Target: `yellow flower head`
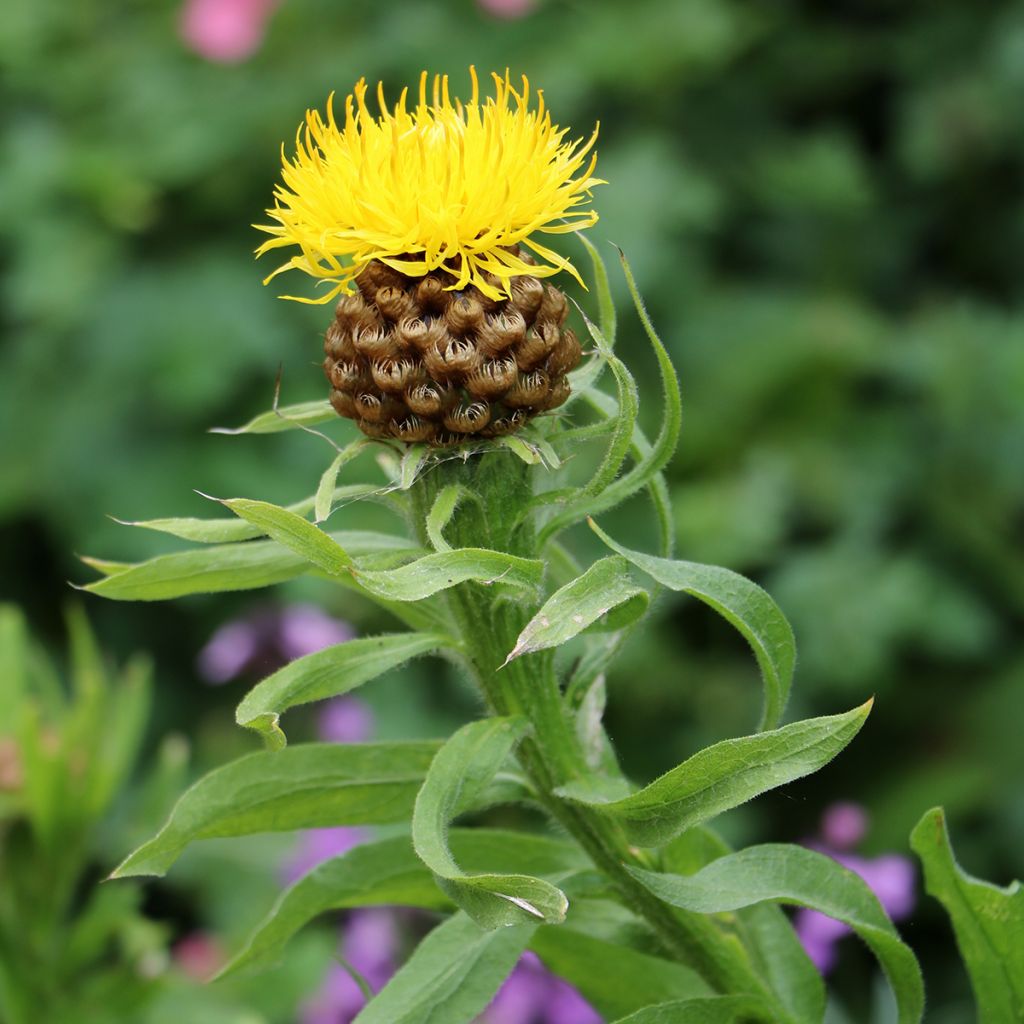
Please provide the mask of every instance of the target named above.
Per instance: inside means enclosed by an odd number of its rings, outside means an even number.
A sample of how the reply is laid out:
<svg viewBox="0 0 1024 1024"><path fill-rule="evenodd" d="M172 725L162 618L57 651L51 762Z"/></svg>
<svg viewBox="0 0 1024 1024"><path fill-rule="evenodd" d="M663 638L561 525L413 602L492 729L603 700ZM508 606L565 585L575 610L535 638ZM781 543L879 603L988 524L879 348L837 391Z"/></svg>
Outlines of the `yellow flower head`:
<svg viewBox="0 0 1024 1024"><path fill-rule="evenodd" d="M594 177L596 129L588 140L565 141L566 130L554 126L538 89L535 109L530 109L530 86L524 76L520 92L505 78L493 74L494 95L481 102L476 72L471 67L472 91L468 103L449 99L448 76L434 76L428 103L428 75L422 72L416 106L407 110L408 89L390 110L378 85L379 117L368 110L364 78L346 99L344 126L337 124L329 98L325 118L312 109L297 133L295 157L289 161L282 151L282 182L275 190L275 207L266 212L276 224L256 226L272 236L256 253L293 245L300 250L264 281L292 268L335 284L324 296L296 301L325 303L345 290L366 265L376 259L409 276L422 276L440 267L455 276L454 289L474 285L494 300L508 295L510 279L519 275L550 276L564 269L580 280L572 263L531 238L534 233L566 233L593 225L598 213L586 208L592 186L604 183ZM528 264L513 249L520 243L532 251L537 262Z"/></svg>

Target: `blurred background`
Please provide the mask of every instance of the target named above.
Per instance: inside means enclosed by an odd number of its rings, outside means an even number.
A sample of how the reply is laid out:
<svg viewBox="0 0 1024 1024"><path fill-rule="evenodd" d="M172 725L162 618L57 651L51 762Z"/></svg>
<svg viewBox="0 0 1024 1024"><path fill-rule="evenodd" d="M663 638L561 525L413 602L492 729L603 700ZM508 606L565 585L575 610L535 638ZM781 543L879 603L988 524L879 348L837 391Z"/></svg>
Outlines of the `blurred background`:
<svg viewBox="0 0 1024 1024"><path fill-rule="evenodd" d="M925 809L943 802L964 867L1001 884L1024 874L1024 547L1024 190L1024 7L1008 0L846 0L760 4L728 0L149 0L13 0L0 20L4 128L0 148L0 598L20 604L44 645L59 653L70 581L90 578L75 553L125 560L174 547L108 519L210 514L196 490L285 501L309 495L332 452L312 436L228 437L206 433L212 425L237 425L270 405L279 366L284 403L326 396L318 359L327 310L278 301L251 256L280 160L305 110L364 75L395 95L423 69L452 73L456 92L467 88L466 65L525 73L543 89L556 121L583 135L600 119L597 245L624 248L683 379L684 443L670 470L680 558L724 564L765 584L794 623L800 658L789 718L842 711L876 694L875 712L857 742L826 770L733 814L727 824L735 841L803 840L834 800L857 801L871 816L863 853L907 852L907 834ZM757 698L754 664L741 640L701 606L665 598L611 675L609 726L629 773L646 780L710 741L751 730ZM305 581L267 592L136 606L84 602L102 646L120 659L145 650L156 660L152 749L171 732L188 737L196 772L254 746L231 722L241 686L205 684L198 653L225 622L313 599L359 631L388 627L370 610ZM227 847L189 857L182 877L148 889L150 908L180 938L202 928L234 940L266 910L279 883L257 844L246 846L245 874ZM366 691L379 735L439 734L474 712L471 698L433 662L422 662ZM923 960L934 1021L970 1019L968 986L939 907L923 899L902 930ZM656 369L613 270L620 301L620 351L640 378L648 428L657 429ZM832 977L850 1020L870 1020L871 959L851 942ZM634 547L654 547L653 520L639 502L610 518L617 537ZM297 977L330 952L324 941L303 946ZM203 881L220 871L238 882L235 898ZM109 843L107 868L125 851Z"/></svg>

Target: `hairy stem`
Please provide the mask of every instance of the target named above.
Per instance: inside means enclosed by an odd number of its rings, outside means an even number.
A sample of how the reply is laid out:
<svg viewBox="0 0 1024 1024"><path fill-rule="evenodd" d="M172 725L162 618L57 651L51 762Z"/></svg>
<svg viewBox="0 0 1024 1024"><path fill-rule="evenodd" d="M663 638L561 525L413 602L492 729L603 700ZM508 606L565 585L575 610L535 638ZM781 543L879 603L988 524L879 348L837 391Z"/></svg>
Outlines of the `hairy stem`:
<svg viewBox="0 0 1024 1024"><path fill-rule="evenodd" d="M536 608L536 603L517 600L500 588L467 583L446 591L452 627L463 642L468 667L494 715L522 715L530 720L533 732L518 747L517 756L546 811L566 829L613 884L625 904L647 922L673 957L698 971L715 990L724 993L753 993L764 997L782 1022L789 1016L759 976L738 940L724 931L710 916L680 911L661 902L630 875L626 865L650 866L628 843L618 827L589 808L558 797L559 787L592 773L563 700L550 651L532 653L505 665L505 658ZM435 496L447 483L462 483L481 499L458 510L445 530L452 546L492 548L525 557L537 557L535 534L531 524L518 514L531 495L525 467L510 453L506 460L493 453L480 458L440 462L412 487L412 525L426 544L425 521Z"/></svg>

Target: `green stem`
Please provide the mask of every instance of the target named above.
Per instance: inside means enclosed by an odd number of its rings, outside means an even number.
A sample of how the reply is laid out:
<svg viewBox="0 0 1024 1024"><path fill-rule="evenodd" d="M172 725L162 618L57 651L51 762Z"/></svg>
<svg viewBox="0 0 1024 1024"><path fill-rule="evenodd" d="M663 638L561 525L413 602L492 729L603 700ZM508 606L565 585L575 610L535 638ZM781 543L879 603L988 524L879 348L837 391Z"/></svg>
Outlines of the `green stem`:
<svg viewBox="0 0 1024 1024"><path fill-rule="evenodd" d="M574 837L594 863L610 880L625 904L649 923L671 955L699 972L716 991L732 994L753 993L765 998L781 1022L790 1017L756 972L738 939L726 933L710 916L680 911L663 903L637 882L626 869L629 865L646 866L616 825L587 807L557 797L557 788L592 772L564 704L550 650L527 655L505 665L504 658L535 609L480 584L462 584L447 591L447 604L453 627L463 643L469 669L495 715L524 715L532 724L532 734L521 743L516 754L546 811ZM511 454L505 461L492 454L466 461L452 460L438 464L412 487L412 526L426 544L424 523L435 496L448 483L461 483L480 496L483 512L472 502L459 509L445 532L452 546L489 547L526 557L536 557L533 528L517 514L529 497L529 486L524 469ZM496 462L501 462L501 472L493 471Z"/></svg>

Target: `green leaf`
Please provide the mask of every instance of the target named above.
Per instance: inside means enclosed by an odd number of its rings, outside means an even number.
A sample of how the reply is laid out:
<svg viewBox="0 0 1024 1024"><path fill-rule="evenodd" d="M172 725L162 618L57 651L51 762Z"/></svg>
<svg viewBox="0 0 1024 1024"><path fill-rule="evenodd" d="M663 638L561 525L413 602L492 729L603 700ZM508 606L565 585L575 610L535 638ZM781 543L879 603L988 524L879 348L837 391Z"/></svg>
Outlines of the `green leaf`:
<svg viewBox="0 0 1024 1024"><path fill-rule="evenodd" d="M627 866L629 872L661 901L693 912L711 914L733 911L767 901L810 907L845 923L864 940L881 963L896 996L899 1024L915 1024L922 1019L924 996L920 970L912 951L904 944L872 892L861 878L825 855L801 847L777 844L754 846L716 860L692 876L667 875Z"/></svg>
<svg viewBox="0 0 1024 1024"><path fill-rule="evenodd" d="M178 517L139 521L115 520L123 525L147 529L175 536L192 542L208 544L233 542L258 538L265 535L262 529L237 517L221 518ZM335 488L330 496L331 503L368 496L379 492L380 488L370 484L355 484ZM314 506L316 497L311 497L285 507L289 511L304 517Z"/></svg>
<svg viewBox="0 0 1024 1024"><path fill-rule="evenodd" d="M578 231L574 233L584 247L591 260L594 278L594 292L598 305L598 322L603 336L609 349L614 348L617 327L615 305L611 292L607 270L604 262L597 249L587 237Z"/></svg>
<svg viewBox="0 0 1024 1024"><path fill-rule="evenodd" d="M529 726L525 719L489 718L464 725L445 744L434 759L415 804L412 825L413 844L419 856L435 875L442 890L483 928L497 928L515 924L563 921L567 906L566 896L556 886L530 875L514 874L466 874L456 861L445 839L449 824L470 806L491 781Z"/></svg>
<svg viewBox="0 0 1024 1024"><path fill-rule="evenodd" d="M285 737L278 724L280 715L292 707L346 693L385 672L411 659L455 643L449 638L439 634L421 633L403 633L349 640L294 660L256 685L239 704L236 713L237 724L260 732L272 747L285 746Z"/></svg>
<svg viewBox="0 0 1024 1024"><path fill-rule="evenodd" d="M761 903L737 911L734 919L737 932L751 959L755 972L768 981L781 1003L796 1021L820 1024L825 1014L826 1000L822 976L809 958L783 910L777 904ZM691 875L715 860L732 852L728 845L709 827L697 826L673 840L661 852L661 870L667 873Z"/></svg>
<svg viewBox="0 0 1024 1024"><path fill-rule="evenodd" d="M702 750L633 795L610 802L590 793L586 780L570 783L556 791L560 796L593 806L603 815L619 823L632 843L641 846L656 846L743 803L764 792L803 777L819 769L839 753L860 730L873 704L869 702L844 714L801 721L770 732L720 742Z"/></svg>
<svg viewBox="0 0 1024 1024"><path fill-rule="evenodd" d="M354 566L353 558L330 535L299 515L267 502L241 498L216 499L245 521L258 528L271 538L302 557L306 561L332 575L341 575Z"/></svg>
<svg viewBox="0 0 1024 1024"><path fill-rule="evenodd" d="M338 453L322 476L315 495L313 505L315 522L320 523L327 519L332 509L336 487L337 476L342 467L368 448L373 442L367 438L361 438L352 442ZM298 512L297 509L289 510Z"/></svg>
<svg viewBox="0 0 1024 1024"><path fill-rule="evenodd" d="M995 1024L1024 1020L1024 892L1019 881L1002 888L968 875L956 861L951 846L942 808L934 808L925 813L911 834L911 847L923 862L925 890L942 904L951 918L958 946L971 978L980 1024Z"/></svg>
<svg viewBox="0 0 1024 1024"><path fill-rule="evenodd" d="M358 744L308 744L250 754L206 774L181 796L159 834L132 853L115 871L112 877L165 873L188 844L199 839L328 826L391 823L408 819L416 794L439 743L419 741L400 743Z"/></svg>
<svg viewBox="0 0 1024 1024"><path fill-rule="evenodd" d="M250 541L243 543L218 545L161 556L129 566L81 589L115 600L160 600L200 593L211 593L260 588L299 576L312 568L307 560L274 541ZM411 540L397 536L366 531L344 531L329 535L349 554L356 557L384 552L414 552L419 550Z"/></svg>
<svg viewBox="0 0 1024 1024"><path fill-rule="evenodd" d="M475 499L475 495L461 484L448 484L437 495L426 520L426 529L428 537L435 550L439 552L447 552L453 550L443 536L443 531L453 515L458 504L467 498Z"/></svg>
<svg viewBox="0 0 1024 1024"><path fill-rule="evenodd" d="M526 559L496 551L473 548L461 549L430 554L397 569L378 571L354 569L353 574L360 587L370 595L391 601L418 601L463 582L471 580L486 584L498 583L511 586L535 588L539 586L543 575L544 563L538 560Z"/></svg>
<svg viewBox="0 0 1024 1024"><path fill-rule="evenodd" d="M539 927L530 945L548 968L577 988L602 1016L610 1020L635 1011L651 1003L713 995L712 991L696 972L687 967L578 930L568 925L554 927Z"/></svg>
<svg viewBox="0 0 1024 1024"><path fill-rule="evenodd" d="M584 516L609 507L600 498L614 482L631 448L639 401L636 383L623 362L614 355L598 328L580 311L581 315L603 358L611 370L616 382L618 397L616 404L617 413L612 422L611 437L600 464L586 485L573 492L574 496L565 507L545 523L538 536L538 544L542 546L560 531L580 521Z"/></svg>
<svg viewBox="0 0 1024 1024"><path fill-rule="evenodd" d="M464 914L456 914L429 933L417 947L408 961L355 1019L355 1024L468 1024L485 1008L524 950L534 930L532 926L521 926L489 931L483 930Z"/></svg>
<svg viewBox="0 0 1024 1024"><path fill-rule="evenodd" d="M282 894L272 910L231 963L224 969L223 974L270 965L293 935L315 917L330 910L377 905L398 905L440 910L452 905L414 850L408 835L368 843L321 863ZM575 844L539 836L500 830L476 829L451 829L447 840L458 861L472 870L495 869L544 875L558 875L586 867L586 858Z"/></svg>
<svg viewBox="0 0 1024 1024"><path fill-rule="evenodd" d="M27 687L27 669L28 639L24 616L14 604L2 604L0 608L0 733L16 728Z"/></svg>
<svg viewBox="0 0 1024 1024"><path fill-rule="evenodd" d="M659 545L662 556L667 558L671 556L674 545L674 525L668 488L662 471L654 474L646 486L658 521ZM618 411L617 404L611 396L592 388L586 395L587 401L593 408L607 417L614 419ZM652 451L652 445L638 425L634 427L631 455L638 464L644 463L650 459Z"/></svg>
<svg viewBox="0 0 1024 1024"><path fill-rule="evenodd" d="M610 556L597 561L581 576L557 590L543 605L521 632L514 648L507 656L505 664L525 654L562 645L614 610L625 612L624 619L634 621L645 611L649 601L648 593L630 579L627 561L620 556ZM620 628L626 622L616 621L611 628Z"/></svg>
<svg viewBox="0 0 1024 1024"><path fill-rule="evenodd" d="M314 400L282 407L259 414L241 427L235 428L211 428L210 433L231 435L276 433L338 419L338 414L327 400Z"/></svg>
<svg viewBox="0 0 1024 1024"><path fill-rule="evenodd" d="M796 658L795 642L789 623L774 601L763 589L744 577L725 568L662 558L627 549L614 541L592 521L591 527L607 545L657 581L675 591L687 593L711 607L733 625L750 643L758 662L764 682L764 705L760 729L774 728L781 717L789 694Z"/></svg>
<svg viewBox="0 0 1024 1024"><path fill-rule="evenodd" d="M681 429L682 407L678 379L667 350L655 330L637 286L629 264L623 252L618 250L623 271L635 308L654 351L657 360L662 383L664 405L661 417L661 427L653 445L650 456L638 464L617 484L625 494L633 493L646 483L668 463L675 451Z"/></svg>
<svg viewBox="0 0 1024 1024"><path fill-rule="evenodd" d="M775 1021L774 1013L763 1001L751 996L718 996L674 1001L645 1007L630 1015L619 1019L615 1024L746 1024L753 1021L765 1021L771 1024Z"/></svg>
<svg viewBox="0 0 1024 1024"><path fill-rule="evenodd" d="M580 498L574 505L579 504L581 508L586 500L603 492L616 478L629 452L639 407L639 398L636 383L625 364L615 356L600 330L580 311L588 331L612 373L616 381L618 414L615 418L609 445L595 473L579 492Z"/></svg>

